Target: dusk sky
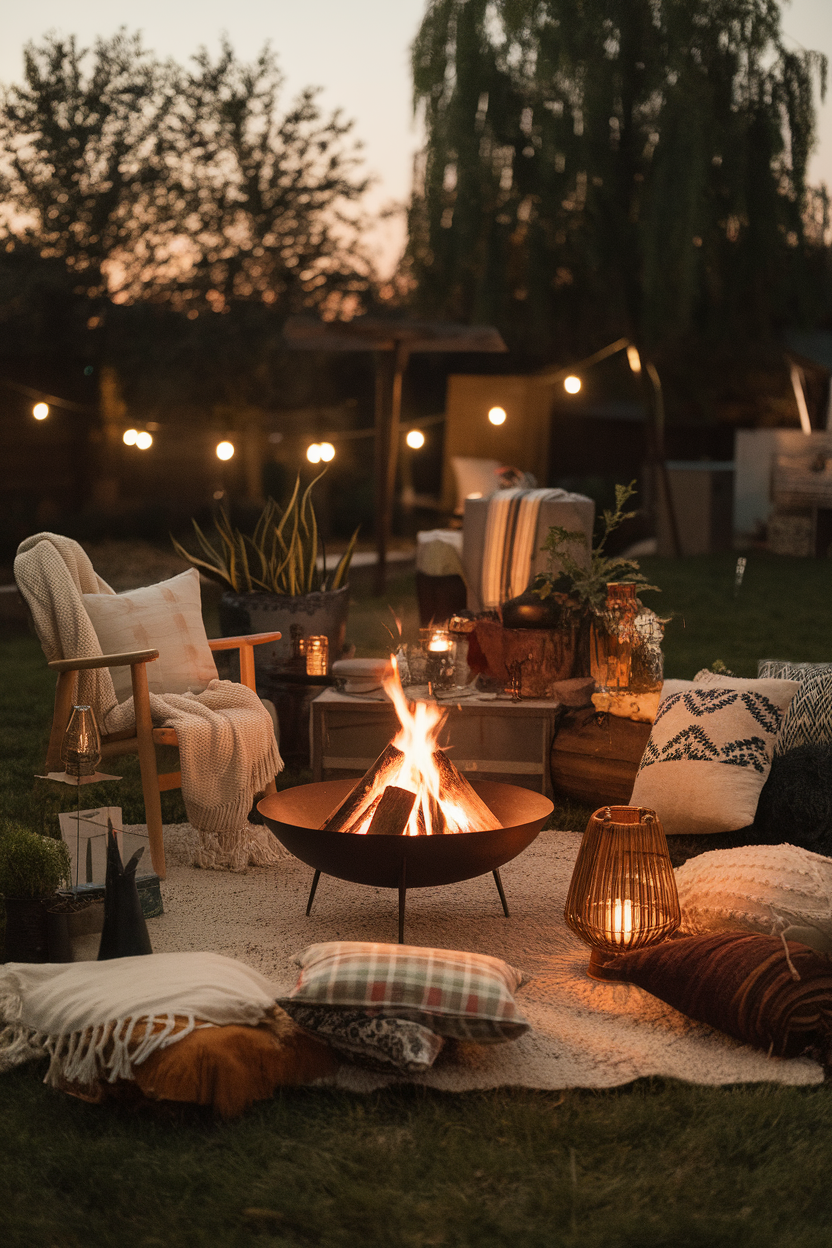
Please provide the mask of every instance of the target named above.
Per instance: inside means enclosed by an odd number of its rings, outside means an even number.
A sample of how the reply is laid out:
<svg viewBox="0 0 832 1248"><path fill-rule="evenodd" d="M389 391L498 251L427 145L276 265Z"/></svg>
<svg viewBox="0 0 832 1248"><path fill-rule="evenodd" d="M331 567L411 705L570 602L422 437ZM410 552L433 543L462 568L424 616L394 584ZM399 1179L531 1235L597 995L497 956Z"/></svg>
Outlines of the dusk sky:
<svg viewBox="0 0 832 1248"><path fill-rule="evenodd" d="M366 206L373 210L394 201L403 204L409 192L413 155L419 144L419 132L412 115L409 49L425 7L425 0L236 0L140 0L83 0L69 10L65 0L30 0L25 4L5 8L0 56L0 81L8 83L22 78L22 46L51 30L77 35L82 44L113 33L120 26L143 32L145 44L161 55L171 55L184 62L201 44L216 52L221 32L226 32L239 56L250 59L270 40L287 80L287 97L306 85L322 86L322 103L330 109L338 107L356 122L355 133L364 143L368 168L378 180ZM832 0L795 0L784 8L783 28L793 43L824 52L832 58ZM811 163L810 181L832 183L832 105L828 96L826 105L819 109L819 142ZM402 217L378 233L376 245L386 268L392 264L405 235Z"/></svg>

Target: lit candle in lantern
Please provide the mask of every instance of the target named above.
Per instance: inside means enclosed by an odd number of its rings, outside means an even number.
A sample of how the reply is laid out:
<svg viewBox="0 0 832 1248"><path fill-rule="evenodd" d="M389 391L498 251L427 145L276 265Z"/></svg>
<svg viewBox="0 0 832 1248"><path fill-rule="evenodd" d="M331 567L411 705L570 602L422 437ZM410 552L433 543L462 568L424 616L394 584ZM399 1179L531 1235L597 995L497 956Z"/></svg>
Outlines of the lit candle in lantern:
<svg viewBox="0 0 832 1248"><path fill-rule="evenodd" d="M441 653L446 653L450 650L453 643L452 639L445 631L437 631L432 634L429 643L429 652L438 654Z"/></svg>
<svg viewBox="0 0 832 1248"><path fill-rule="evenodd" d="M306 640L306 670L308 676L326 676L328 664L328 637L324 635L311 635Z"/></svg>
<svg viewBox="0 0 832 1248"><path fill-rule="evenodd" d="M630 899L617 899L613 900L612 915L611 937L615 943L626 946L630 943L633 933L633 916L632 903Z"/></svg>

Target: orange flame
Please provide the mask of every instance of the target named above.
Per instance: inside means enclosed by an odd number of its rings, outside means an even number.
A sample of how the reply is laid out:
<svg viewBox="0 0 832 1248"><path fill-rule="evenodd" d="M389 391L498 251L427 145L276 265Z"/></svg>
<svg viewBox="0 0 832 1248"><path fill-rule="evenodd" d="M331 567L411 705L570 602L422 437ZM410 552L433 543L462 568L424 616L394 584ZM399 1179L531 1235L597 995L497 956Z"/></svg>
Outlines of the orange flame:
<svg viewBox="0 0 832 1248"><path fill-rule="evenodd" d="M401 727L391 743L404 754L398 771L385 777L387 784L392 784L416 794L416 800L403 835L416 836L443 831L452 833L469 831L471 825L464 811L440 793L441 777L433 755L438 746L439 734L448 712L435 705L422 702L409 703L402 688L395 656L391 656L392 675L384 679L383 688L391 699ZM381 788L368 794L370 808L357 833L367 833L374 809L374 798L380 795ZM445 826L437 829L434 811L441 808Z"/></svg>

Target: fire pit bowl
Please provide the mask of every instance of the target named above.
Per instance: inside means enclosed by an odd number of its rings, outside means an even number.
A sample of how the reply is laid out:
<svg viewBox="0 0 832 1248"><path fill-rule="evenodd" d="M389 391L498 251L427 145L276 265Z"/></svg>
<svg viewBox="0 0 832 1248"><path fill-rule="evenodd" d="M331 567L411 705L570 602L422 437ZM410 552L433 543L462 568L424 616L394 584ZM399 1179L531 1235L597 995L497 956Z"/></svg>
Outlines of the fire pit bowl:
<svg viewBox="0 0 832 1248"><path fill-rule="evenodd" d="M316 871L306 911L309 915L321 873L359 884L399 889L399 943L403 942L406 888L446 885L493 872L506 917L508 913L498 868L521 853L535 839L554 806L543 794L509 784L481 781L472 786L504 826L499 829L433 836L370 836L321 830L320 826L355 786L352 779L311 783L266 796L257 805L268 827L291 853Z"/></svg>

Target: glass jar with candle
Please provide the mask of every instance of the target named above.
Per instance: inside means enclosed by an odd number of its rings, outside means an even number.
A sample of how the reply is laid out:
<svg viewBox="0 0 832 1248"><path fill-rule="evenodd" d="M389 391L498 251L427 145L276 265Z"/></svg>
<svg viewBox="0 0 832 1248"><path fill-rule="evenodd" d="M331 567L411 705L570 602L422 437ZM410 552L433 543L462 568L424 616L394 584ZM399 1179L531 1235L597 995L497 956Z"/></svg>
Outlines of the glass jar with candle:
<svg viewBox="0 0 832 1248"><path fill-rule="evenodd" d="M453 635L444 628L421 629L422 645L426 655L425 680L435 688L446 689L453 687L456 645Z"/></svg>
<svg viewBox="0 0 832 1248"><path fill-rule="evenodd" d="M310 676L326 676L328 668L328 637L324 635L312 635L306 638L306 673Z"/></svg>

